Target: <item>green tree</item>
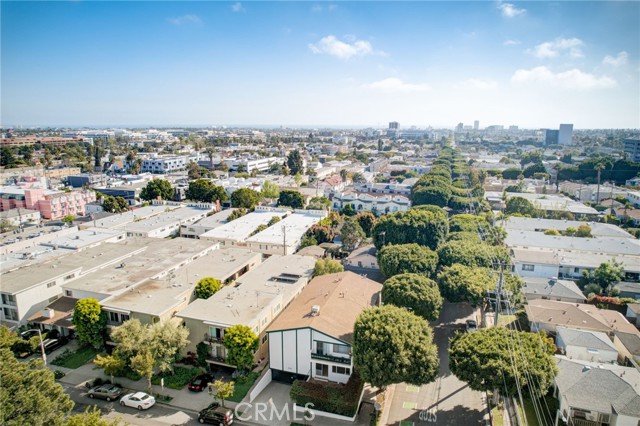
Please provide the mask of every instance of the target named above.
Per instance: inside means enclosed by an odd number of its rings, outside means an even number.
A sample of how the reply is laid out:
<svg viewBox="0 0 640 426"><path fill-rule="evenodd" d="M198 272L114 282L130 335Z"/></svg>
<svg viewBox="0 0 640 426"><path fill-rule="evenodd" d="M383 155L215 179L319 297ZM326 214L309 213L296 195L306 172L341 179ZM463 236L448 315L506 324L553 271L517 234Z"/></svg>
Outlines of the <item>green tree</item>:
<svg viewBox="0 0 640 426"><path fill-rule="evenodd" d="M105 374L109 375L111 378L111 382L114 383L114 375L118 373L123 370L126 365L126 362L120 358L114 355L108 355L103 356L98 354L93 361L95 365L103 369Z"/></svg>
<svg viewBox="0 0 640 426"><path fill-rule="evenodd" d="M352 177L352 181L355 183L366 183L366 179L364 175L360 172L355 172Z"/></svg>
<svg viewBox="0 0 640 426"><path fill-rule="evenodd" d="M434 381L438 370L438 360L437 349L433 341L433 333L427 321L405 309L390 305L376 307L364 310L358 317L354 326L353 343L353 361L363 380L376 387L385 387L391 384L404 382L415 385L421 385Z"/></svg>
<svg viewBox="0 0 640 426"><path fill-rule="evenodd" d="M353 205L354 204L348 203L342 207L341 213L346 216L354 216L356 213L356 211Z"/></svg>
<svg viewBox="0 0 640 426"><path fill-rule="evenodd" d="M17 360L10 349L2 347L0 351L0 377L2 381L0 388L0 424L8 426L60 426L64 425L64 417L73 408L74 404L61 386L55 381L53 372L46 368L41 359L35 359L23 362Z"/></svg>
<svg viewBox="0 0 640 426"><path fill-rule="evenodd" d="M624 268L622 263L614 259L609 262L602 263L595 269L594 273L595 282L605 289L614 284L623 280L625 276Z"/></svg>
<svg viewBox="0 0 640 426"><path fill-rule="evenodd" d="M103 347L105 338L107 317L106 312L102 311L101 306L96 298L85 298L77 301L73 312L72 323L74 324L76 334L80 343L90 345L97 349Z"/></svg>
<svg viewBox="0 0 640 426"><path fill-rule="evenodd" d="M440 246L437 252L441 266L450 266L459 263L469 266L480 267L492 267L496 259L506 263L510 263L510 257L506 248L502 246L492 246L482 242L459 240L453 240L445 243Z"/></svg>
<svg viewBox="0 0 640 426"><path fill-rule="evenodd" d="M227 350L227 362L231 365L236 366L238 370L244 371L248 370L252 367L254 360L254 355L258 348L259 343L258 338L250 328L244 325L238 324L226 329L224 335L224 345Z"/></svg>
<svg viewBox="0 0 640 426"><path fill-rule="evenodd" d="M269 227L281 221L281 220L280 216L273 216L269 221L267 224L267 227Z"/></svg>
<svg viewBox="0 0 640 426"><path fill-rule="evenodd" d="M233 221L234 220L247 214L247 210L244 208L238 208L231 212L231 213L227 218L227 222Z"/></svg>
<svg viewBox="0 0 640 426"><path fill-rule="evenodd" d="M122 426L120 419L109 420L101 418L102 412L96 405L91 408L87 407L83 413L68 416L63 426Z"/></svg>
<svg viewBox="0 0 640 426"><path fill-rule="evenodd" d="M366 236L364 232L356 219L349 217L345 221L340 231L341 236L343 245L346 250L354 250L362 240L364 240Z"/></svg>
<svg viewBox="0 0 640 426"><path fill-rule="evenodd" d="M222 407L225 407L225 400L226 400L232 397L235 391L235 386L233 381L226 382L221 379L217 379L213 384L215 391L215 397L221 400Z"/></svg>
<svg viewBox="0 0 640 426"><path fill-rule="evenodd" d="M333 230L330 226L326 225L315 224L309 229L305 235L313 237L319 245L326 242L332 242L335 236L335 234Z"/></svg>
<svg viewBox="0 0 640 426"><path fill-rule="evenodd" d="M204 277L198 281L195 290L195 294L196 298L203 299L207 299L216 293L220 290L222 286L220 280L212 277Z"/></svg>
<svg viewBox="0 0 640 426"><path fill-rule="evenodd" d="M16 166L18 162L12 149L8 147L2 147L0 150L0 166L8 168L12 168Z"/></svg>
<svg viewBox="0 0 640 426"><path fill-rule="evenodd" d="M543 164L539 163L540 164L533 164L525 168L522 172L523 176L526 178L530 178L539 173L545 173L546 175L546 170Z"/></svg>
<svg viewBox="0 0 640 426"><path fill-rule="evenodd" d="M370 237L373 227L378 219L370 212L360 212L355 218L362 229L365 233L366 237Z"/></svg>
<svg viewBox="0 0 640 426"><path fill-rule="evenodd" d="M435 205L441 207L446 207L451 197L451 190L448 186L442 185L435 185L431 186L423 186L413 187L411 197L413 205Z"/></svg>
<svg viewBox="0 0 640 426"><path fill-rule="evenodd" d="M72 214L71 214L64 216L61 220L61 221L69 226L71 226L71 225L76 218L76 216Z"/></svg>
<svg viewBox="0 0 640 426"><path fill-rule="evenodd" d="M262 193L262 197L267 198L278 198L280 194L279 187L278 185L266 179L262 186L261 193Z"/></svg>
<svg viewBox="0 0 640 426"><path fill-rule="evenodd" d="M384 283L382 294L382 299L384 303L407 308L417 315L429 321L436 320L439 316L442 308L443 300L438 287L437 283L430 279L418 274L400 274L387 279Z"/></svg>
<svg viewBox="0 0 640 426"><path fill-rule="evenodd" d="M409 273L414 273L423 275L427 277L431 277L435 275L438 262L438 254L427 247L419 245L415 244L405 244L385 246L378 251L378 261L382 273L387 277L391 277L395 275Z"/></svg>
<svg viewBox="0 0 640 426"><path fill-rule="evenodd" d="M314 267L314 271L313 276L320 276L322 275L343 272L344 268L342 264L337 260L326 258L322 258L317 260Z"/></svg>
<svg viewBox="0 0 640 426"><path fill-rule="evenodd" d="M491 226L484 217L470 214L458 214L450 217L449 220L449 232L472 232L477 233L480 229L485 232L489 230Z"/></svg>
<svg viewBox="0 0 640 426"><path fill-rule="evenodd" d="M174 190L171 184L168 180L154 178L150 181L147 184L141 191L140 198L147 201L154 200L159 198L165 200L169 200L173 199L174 194Z"/></svg>
<svg viewBox="0 0 640 426"><path fill-rule="evenodd" d="M317 197L315 197L311 198L308 205L307 205L306 209L313 210L326 210L331 204L331 202L327 197L321 196Z"/></svg>
<svg viewBox="0 0 640 426"><path fill-rule="evenodd" d="M503 179L514 180L518 179L521 174L522 174L522 170L518 168L510 168L503 170L501 174Z"/></svg>
<svg viewBox="0 0 640 426"><path fill-rule="evenodd" d="M130 366L132 370L141 376L146 378L148 383L147 389L149 393L151 393L152 387L151 379L153 374L154 368L154 361L153 357L149 348L145 347L141 347L139 351L130 359Z"/></svg>
<svg viewBox="0 0 640 426"><path fill-rule="evenodd" d="M145 326L136 318L124 322L119 326L112 328L110 335L110 340L117 343L112 354L128 363L133 356L136 355L141 348L145 347L150 338L149 332L149 328Z"/></svg>
<svg viewBox="0 0 640 426"><path fill-rule="evenodd" d="M228 200L228 196L223 187L214 185L211 181L204 179L198 179L193 181L189 182L189 187L186 192L186 197L192 200L211 203L218 200L222 203Z"/></svg>
<svg viewBox="0 0 640 426"><path fill-rule="evenodd" d="M313 237L308 235L305 235L301 240L300 245L300 249L310 246L314 246L318 244L317 240Z"/></svg>
<svg viewBox="0 0 640 426"><path fill-rule="evenodd" d="M290 174L296 175L298 173L302 174L304 171L303 161L299 151L296 150L291 151L287 157L286 165L290 171Z"/></svg>
<svg viewBox="0 0 640 426"><path fill-rule="evenodd" d="M232 207L241 208L252 209L257 205L260 200L260 195L255 191L251 189L247 188L241 188L234 191L231 195L231 201Z"/></svg>
<svg viewBox="0 0 640 426"><path fill-rule="evenodd" d="M122 197L115 197L106 195L102 195L103 200L102 202L102 206L105 212L114 213L120 213L128 211L129 207L127 201Z"/></svg>
<svg viewBox="0 0 640 426"><path fill-rule="evenodd" d="M280 192L278 200L278 206L286 206L291 207L295 209L299 209L304 207L305 201L304 196L300 192L291 190L284 190Z"/></svg>
<svg viewBox="0 0 640 426"><path fill-rule="evenodd" d="M12 331L5 325L0 325L0 349L5 348L12 349L14 345L22 340L17 334Z"/></svg>
<svg viewBox="0 0 640 426"><path fill-rule="evenodd" d="M375 246L379 249L384 245L393 244L399 244L416 243L420 245L426 246L434 250L447 239L449 225L447 216L443 209L433 206L429 206L429 208L419 209L412 209L406 212L399 212L381 217L376 223L373 228L372 235Z"/></svg>
<svg viewBox="0 0 640 426"><path fill-rule="evenodd" d="M180 353L188 344L189 330L185 327L168 320L149 325L149 335L150 339L147 344L153 359L154 365L163 372L169 371L173 371L172 366Z"/></svg>
<svg viewBox="0 0 640 426"><path fill-rule="evenodd" d="M468 384L471 389L478 391L493 391L497 389L506 396L516 395L518 384L539 397L547 393L553 382L557 369L553 356L556 349L552 339L541 333L540 334L513 330L501 327L482 328L473 333L459 333L451 340L449 350L449 367L455 376Z"/></svg>
<svg viewBox="0 0 640 426"><path fill-rule="evenodd" d="M486 295L487 290L496 288L496 279L491 276L489 269L485 268L472 267L461 264L454 264L454 265L443 268L438 277L438 283L442 296L451 302L461 302L466 301L475 304L480 303Z"/></svg>
<svg viewBox="0 0 640 426"><path fill-rule="evenodd" d="M537 210L533 204L528 200L524 198L520 197L510 197L507 201L504 213L508 215L515 214L531 217L535 217L537 214Z"/></svg>

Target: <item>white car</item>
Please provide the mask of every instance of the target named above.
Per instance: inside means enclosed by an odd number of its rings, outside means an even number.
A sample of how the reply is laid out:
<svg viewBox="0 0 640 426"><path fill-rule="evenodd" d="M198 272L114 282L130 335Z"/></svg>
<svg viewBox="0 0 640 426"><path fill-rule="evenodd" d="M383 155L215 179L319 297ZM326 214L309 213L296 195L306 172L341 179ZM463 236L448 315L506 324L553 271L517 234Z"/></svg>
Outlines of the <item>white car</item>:
<svg viewBox="0 0 640 426"><path fill-rule="evenodd" d="M143 392L137 392L128 394L122 397L120 401L120 405L132 407L141 410L147 409L154 405L156 401L154 397L147 394Z"/></svg>

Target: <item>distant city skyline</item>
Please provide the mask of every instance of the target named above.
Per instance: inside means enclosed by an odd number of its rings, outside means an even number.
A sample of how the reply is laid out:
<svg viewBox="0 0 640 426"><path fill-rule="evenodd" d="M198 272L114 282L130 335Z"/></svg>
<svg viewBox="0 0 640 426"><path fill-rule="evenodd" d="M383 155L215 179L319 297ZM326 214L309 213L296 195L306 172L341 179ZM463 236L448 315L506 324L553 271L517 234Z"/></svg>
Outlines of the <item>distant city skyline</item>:
<svg viewBox="0 0 640 426"><path fill-rule="evenodd" d="M460 122L472 126L477 119L481 128L496 125L558 129L560 123L574 123L574 129L640 128L640 2L631 2L257 2L20 2L2 1L1 5L1 126L118 127L182 127L207 126L337 128L387 127L389 121L398 121L401 128L453 128Z"/></svg>

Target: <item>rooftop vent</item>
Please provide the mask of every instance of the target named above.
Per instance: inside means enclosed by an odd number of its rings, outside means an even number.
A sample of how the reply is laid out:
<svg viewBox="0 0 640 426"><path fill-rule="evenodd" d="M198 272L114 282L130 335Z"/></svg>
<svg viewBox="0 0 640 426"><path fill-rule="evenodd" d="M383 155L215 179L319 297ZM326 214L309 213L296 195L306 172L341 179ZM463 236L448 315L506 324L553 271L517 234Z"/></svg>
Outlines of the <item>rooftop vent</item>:
<svg viewBox="0 0 640 426"><path fill-rule="evenodd" d="M311 315L314 316L318 316L320 313L320 306L318 305L313 305L311 309Z"/></svg>

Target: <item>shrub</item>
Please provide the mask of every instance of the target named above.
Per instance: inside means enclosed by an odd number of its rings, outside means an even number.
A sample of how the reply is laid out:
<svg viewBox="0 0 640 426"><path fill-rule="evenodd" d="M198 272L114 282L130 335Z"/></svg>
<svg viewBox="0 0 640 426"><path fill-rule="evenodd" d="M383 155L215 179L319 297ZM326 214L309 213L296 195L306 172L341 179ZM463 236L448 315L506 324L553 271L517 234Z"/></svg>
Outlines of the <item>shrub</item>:
<svg viewBox="0 0 640 426"><path fill-rule="evenodd" d="M65 373L63 371L59 370L55 370L54 372L54 376L55 380L58 380L65 376Z"/></svg>
<svg viewBox="0 0 640 426"><path fill-rule="evenodd" d="M355 370L346 385L312 381L309 382L296 380L292 385L290 393L291 399L298 405L303 406L308 403L314 403L313 408L319 410L350 417L356 414L358 406L359 398L363 388L364 383Z"/></svg>
<svg viewBox="0 0 640 426"><path fill-rule="evenodd" d="M171 372L166 372L154 375L151 380L152 384L159 385L161 382L161 378L164 378L164 385L169 388L179 390L181 389L189 383L198 375L202 373L201 369L197 368L176 367L172 375Z"/></svg>

